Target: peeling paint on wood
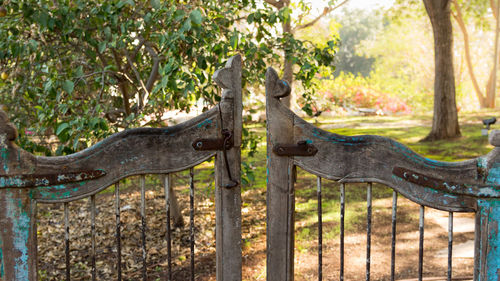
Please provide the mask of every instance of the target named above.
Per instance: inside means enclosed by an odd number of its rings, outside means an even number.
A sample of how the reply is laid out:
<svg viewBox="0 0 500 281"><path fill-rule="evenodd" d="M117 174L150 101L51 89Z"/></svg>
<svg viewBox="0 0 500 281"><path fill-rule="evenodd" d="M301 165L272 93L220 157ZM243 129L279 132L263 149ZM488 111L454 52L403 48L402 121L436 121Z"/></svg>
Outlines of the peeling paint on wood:
<svg viewBox="0 0 500 281"><path fill-rule="evenodd" d="M33 280L34 273L33 262L34 257L31 254L33 250L33 241L31 207L31 202L29 190L13 189L4 189L0 191L0 247L1 245L0 253L1 259L0 272L1 280Z"/></svg>
<svg viewBox="0 0 500 281"><path fill-rule="evenodd" d="M476 228L477 233L479 230L480 235L476 235L476 239L479 239L476 244L476 250L475 259L479 260L477 264L479 268L476 269L479 274L476 279L479 281L496 281L500 280L500 238L499 234L500 210L500 201L489 199L480 199L478 202L478 211L477 213L479 224Z"/></svg>

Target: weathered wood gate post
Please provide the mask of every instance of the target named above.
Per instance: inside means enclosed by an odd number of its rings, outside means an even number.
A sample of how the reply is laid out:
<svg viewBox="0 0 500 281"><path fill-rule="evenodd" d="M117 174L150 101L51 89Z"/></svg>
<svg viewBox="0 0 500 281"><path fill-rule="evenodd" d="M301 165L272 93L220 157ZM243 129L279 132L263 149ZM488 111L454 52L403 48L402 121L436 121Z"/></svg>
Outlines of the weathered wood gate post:
<svg viewBox="0 0 500 281"><path fill-rule="evenodd" d="M479 281L500 281L500 198L488 198L488 190L485 188L482 194L478 194L476 216L475 239L474 280ZM483 180L487 183L493 185L500 185L500 131L495 130L490 133L489 139L490 145L496 146L491 153L483 157L479 157L478 168L484 171ZM496 193L500 191L495 188L491 192Z"/></svg>
<svg viewBox="0 0 500 281"><path fill-rule="evenodd" d="M233 135L233 146L225 152L227 155L227 163L225 157L224 152L218 150L216 158L216 237L217 259L216 275L218 281L236 281L241 280L242 255L241 244L241 192L240 179L242 124L242 93L241 86L242 64L241 55L236 55L228 60L225 68L217 71L214 75L214 79L221 88L223 88L221 106L222 124L220 124L222 129L232 131ZM229 165L230 176L228 173L226 165Z"/></svg>
<svg viewBox="0 0 500 281"><path fill-rule="evenodd" d="M293 141L293 124L292 119L282 118L278 111L279 98L287 96L290 92L290 87L286 81L280 80L274 69L268 68L266 75L266 107L267 129L267 249L267 280L272 281L289 281L293 280L294 250L294 218L295 204L293 178L294 174L294 167L292 157L280 156L275 155L272 150L274 145L279 144L291 144Z"/></svg>
<svg viewBox="0 0 500 281"><path fill-rule="evenodd" d="M489 200L478 199L478 209L476 215L475 250L474 280L479 281L500 281L500 230L499 226L500 218L500 203L499 199Z"/></svg>
<svg viewBox="0 0 500 281"><path fill-rule="evenodd" d="M15 280L35 280L36 276L36 244L34 238L33 231L35 226L33 216L35 212L33 203L31 199L31 189L25 189L2 188L8 184L0 180L0 280L8 281ZM20 174L27 171L20 160L26 156L23 151L19 150L13 142L17 136L17 132L14 126L8 122L8 118L4 112L0 110L0 175L9 174Z"/></svg>

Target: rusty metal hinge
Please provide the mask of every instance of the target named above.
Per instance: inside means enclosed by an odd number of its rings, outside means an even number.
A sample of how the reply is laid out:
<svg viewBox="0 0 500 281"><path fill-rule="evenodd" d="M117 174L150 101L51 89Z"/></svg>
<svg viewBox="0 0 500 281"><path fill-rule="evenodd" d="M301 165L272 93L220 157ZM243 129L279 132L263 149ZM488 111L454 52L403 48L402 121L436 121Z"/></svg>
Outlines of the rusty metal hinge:
<svg viewBox="0 0 500 281"><path fill-rule="evenodd" d="M309 143L306 141L300 141L296 144L276 144L273 148L273 152L279 156L314 156L318 151L318 150L313 144Z"/></svg>
<svg viewBox="0 0 500 281"><path fill-rule="evenodd" d="M222 138L204 138L196 139L192 144L192 145L195 150L202 151L220 151L226 149L230 149L233 145L233 134L231 130L226 129L221 131L223 136Z"/></svg>

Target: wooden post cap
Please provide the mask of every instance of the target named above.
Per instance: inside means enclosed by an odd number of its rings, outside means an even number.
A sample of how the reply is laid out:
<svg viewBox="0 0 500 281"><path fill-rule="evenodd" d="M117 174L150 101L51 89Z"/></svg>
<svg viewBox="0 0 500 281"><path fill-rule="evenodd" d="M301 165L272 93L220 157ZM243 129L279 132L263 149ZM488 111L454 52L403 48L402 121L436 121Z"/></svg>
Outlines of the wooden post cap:
<svg viewBox="0 0 500 281"><path fill-rule="evenodd" d="M492 130L489 135L489 143L494 146L496 147L500 147L500 130Z"/></svg>
<svg viewBox="0 0 500 281"><path fill-rule="evenodd" d="M0 110L0 135L6 135L6 139L10 141L14 141L17 137L17 131L13 124L9 121L7 114L1 109Z"/></svg>

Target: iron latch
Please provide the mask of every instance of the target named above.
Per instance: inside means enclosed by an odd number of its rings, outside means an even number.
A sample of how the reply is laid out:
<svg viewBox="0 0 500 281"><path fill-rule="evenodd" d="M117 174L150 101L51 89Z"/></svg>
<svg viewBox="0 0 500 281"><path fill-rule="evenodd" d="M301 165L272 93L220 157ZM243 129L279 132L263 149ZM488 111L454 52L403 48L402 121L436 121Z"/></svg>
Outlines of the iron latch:
<svg viewBox="0 0 500 281"><path fill-rule="evenodd" d="M296 143L298 144L276 144L273 148L273 152L279 156L314 156L318 151L318 150L313 144L309 143L306 141L300 141Z"/></svg>
<svg viewBox="0 0 500 281"><path fill-rule="evenodd" d="M233 179L229 166L229 162L227 156L227 150L233 146L233 132L227 129L223 129L221 132L224 138L210 139L198 139L193 142L192 145L195 150L202 151L211 151L215 150L218 151L222 151L224 161L226 170L230 183L223 186L226 188L232 188L237 186L238 182Z"/></svg>
<svg viewBox="0 0 500 281"><path fill-rule="evenodd" d="M221 138L204 138L196 139L192 144L192 145L195 150L202 151L220 151L226 149L230 149L233 145L233 134L231 130L224 129L222 132L223 137Z"/></svg>

